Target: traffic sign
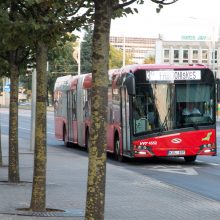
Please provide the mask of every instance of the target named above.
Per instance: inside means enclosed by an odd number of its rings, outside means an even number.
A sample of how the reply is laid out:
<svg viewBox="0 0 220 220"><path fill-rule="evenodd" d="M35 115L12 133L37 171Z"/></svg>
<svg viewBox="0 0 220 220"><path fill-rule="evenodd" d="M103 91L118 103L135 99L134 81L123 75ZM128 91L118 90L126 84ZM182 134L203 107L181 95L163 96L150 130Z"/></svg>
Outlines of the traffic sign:
<svg viewBox="0 0 220 220"><path fill-rule="evenodd" d="M4 91L6 92L10 92L10 83L6 83L6 85L4 87Z"/></svg>

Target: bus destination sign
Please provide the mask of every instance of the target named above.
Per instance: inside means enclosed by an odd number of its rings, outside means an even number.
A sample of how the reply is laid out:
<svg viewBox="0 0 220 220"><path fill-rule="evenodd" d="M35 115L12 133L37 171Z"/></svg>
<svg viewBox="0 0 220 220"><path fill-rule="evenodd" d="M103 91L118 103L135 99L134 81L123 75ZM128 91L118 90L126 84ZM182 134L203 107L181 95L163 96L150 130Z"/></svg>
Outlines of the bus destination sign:
<svg viewBox="0 0 220 220"><path fill-rule="evenodd" d="M153 81L166 81L183 80L201 80L201 71L199 70L153 70L151 71L146 71L146 80Z"/></svg>

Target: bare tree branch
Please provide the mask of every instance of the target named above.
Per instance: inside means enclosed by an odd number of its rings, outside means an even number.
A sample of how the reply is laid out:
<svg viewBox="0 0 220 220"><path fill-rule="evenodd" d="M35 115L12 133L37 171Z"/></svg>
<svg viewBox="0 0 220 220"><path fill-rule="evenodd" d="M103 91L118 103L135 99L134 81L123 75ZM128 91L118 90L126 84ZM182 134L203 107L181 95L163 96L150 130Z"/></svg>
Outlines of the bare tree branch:
<svg viewBox="0 0 220 220"><path fill-rule="evenodd" d="M118 4L114 6L116 7L113 7L113 10L117 10L127 6L137 1L138 0L131 0L122 4Z"/></svg>
<svg viewBox="0 0 220 220"><path fill-rule="evenodd" d="M179 0L151 0L152 2L163 5L167 5L172 4L178 1ZM167 1L168 1L168 2L167 3Z"/></svg>

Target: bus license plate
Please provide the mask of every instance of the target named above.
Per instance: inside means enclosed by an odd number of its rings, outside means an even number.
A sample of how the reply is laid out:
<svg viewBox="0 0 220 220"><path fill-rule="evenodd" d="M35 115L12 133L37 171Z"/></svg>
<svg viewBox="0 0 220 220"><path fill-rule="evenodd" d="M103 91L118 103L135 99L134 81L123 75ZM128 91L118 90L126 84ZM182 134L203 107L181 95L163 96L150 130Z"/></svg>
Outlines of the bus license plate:
<svg viewBox="0 0 220 220"><path fill-rule="evenodd" d="M174 156L181 155L185 155L185 150L175 150L173 151L168 151L168 156Z"/></svg>

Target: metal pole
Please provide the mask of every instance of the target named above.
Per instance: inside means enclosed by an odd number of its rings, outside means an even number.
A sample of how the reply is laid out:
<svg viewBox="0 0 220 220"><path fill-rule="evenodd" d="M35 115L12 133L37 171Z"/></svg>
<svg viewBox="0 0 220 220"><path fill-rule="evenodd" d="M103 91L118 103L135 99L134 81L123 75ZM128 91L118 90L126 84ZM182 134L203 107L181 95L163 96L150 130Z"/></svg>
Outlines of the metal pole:
<svg viewBox="0 0 220 220"><path fill-rule="evenodd" d="M126 60L125 55L125 36L123 36L123 68L125 65L125 58Z"/></svg>
<svg viewBox="0 0 220 220"><path fill-rule="evenodd" d="M212 29L212 70L216 78L215 67L215 26L213 26Z"/></svg>
<svg viewBox="0 0 220 220"><path fill-rule="evenodd" d="M35 68L32 72L32 94L31 115L31 139L30 150L33 151L35 147L35 125L36 121L35 123L36 115L36 70Z"/></svg>
<svg viewBox="0 0 220 220"><path fill-rule="evenodd" d="M78 50L78 75L80 75L81 69L81 39L79 39L79 43L78 48L79 52Z"/></svg>

